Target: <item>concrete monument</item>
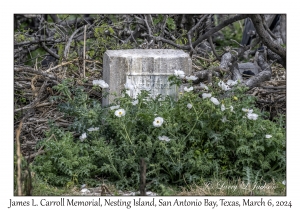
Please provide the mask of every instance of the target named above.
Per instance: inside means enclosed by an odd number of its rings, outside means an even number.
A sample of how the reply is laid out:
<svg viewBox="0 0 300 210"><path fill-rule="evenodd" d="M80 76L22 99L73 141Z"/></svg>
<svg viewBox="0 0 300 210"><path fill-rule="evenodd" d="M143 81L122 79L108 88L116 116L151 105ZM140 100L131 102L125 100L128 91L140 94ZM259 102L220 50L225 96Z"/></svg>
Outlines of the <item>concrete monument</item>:
<svg viewBox="0 0 300 210"><path fill-rule="evenodd" d="M104 91L108 91L108 96L104 98L102 102L103 106L106 106L112 102L115 97L114 94L120 96L122 91L125 87L132 87L126 92L133 98L135 98L141 90L149 90L151 96L155 97L160 94L163 96L170 95L177 95L175 86L170 86L168 79L170 75L174 74L174 70L180 70L185 72L185 75L191 75L192 62L188 54L187 54L181 50L165 49L132 49L130 50L109 50L105 52L103 60L103 80L109 84L109 89L104 89Z"/></svg>

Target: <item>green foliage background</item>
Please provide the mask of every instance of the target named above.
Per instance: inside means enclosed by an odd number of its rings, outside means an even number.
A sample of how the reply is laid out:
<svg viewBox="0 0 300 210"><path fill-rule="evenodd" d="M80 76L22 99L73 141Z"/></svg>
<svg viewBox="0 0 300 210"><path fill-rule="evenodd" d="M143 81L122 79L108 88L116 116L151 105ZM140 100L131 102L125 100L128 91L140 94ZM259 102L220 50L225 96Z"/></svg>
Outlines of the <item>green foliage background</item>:
<svg viewBox="0 0 300 210"><path fill-rule="evenodd" d="M277 124L267 119L267 115L254 107L255 98L244 94L245 88L238 86L234 88L234 97L224 98L221 102L226 107L226 111L221 111L220 105L216 105L208 98L198 97L202 93L185 92L179 95L178 101L168 97L163 102L160 98L149 99L146 90L139 95L137 105L132 104L133 100L124 91L124 97L116 99L115 103L126 111L125 116L117 117L115 111L107 107L102 108L100 103L89 98L80 87L71 89L70 81L64 83L65 87L58 88L66 99L65 103L60 105L60 109L75 120L69 132L87 133L87 138L83 140L73 139L72 135L53 126L47 137L55 134L56 140L42 141L39 146L44 145L46 154L36 157L32 167L43 180L53 185L62 186L87 183L93 183L92 179L96 176L107 179L115 183L120 189L137 188L140 178L139 159L144 158L147 164L147 181L152 189L157 189L162 185L173 185L182 186L193 183L198 183L215 178L223 178L230 179L241 178L245 180L269 180L276 179L283 180L285 175L285 130ZM224 93L217 85L218 80L208 88L214 97L219 98ZM250 108L260 116L255 121L247 118L241 108ZM153 127L153 121L156 116L162 117L164 121L161 127ZM158 136L169 136L170 142L159 140ZM86 131L91 127L100 127L97 131ZM192 109L187 108L188 103L192 104ZM265 134L271 134L271 138L267 139ZM221 122L225 116L228 122ZM230 106L234 108L232 113Z"/></svg>

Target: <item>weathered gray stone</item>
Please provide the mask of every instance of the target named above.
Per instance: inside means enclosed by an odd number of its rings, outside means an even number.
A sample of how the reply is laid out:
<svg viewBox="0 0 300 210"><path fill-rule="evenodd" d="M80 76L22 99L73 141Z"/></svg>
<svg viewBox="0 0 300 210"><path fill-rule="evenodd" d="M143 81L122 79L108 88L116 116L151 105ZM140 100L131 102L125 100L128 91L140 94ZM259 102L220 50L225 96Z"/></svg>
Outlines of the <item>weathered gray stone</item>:
<svg viewBox="0 0 300 210"><path fill-rule="evenodd" d="M157 96L158 94L167 95L175 95L176 91L175 87L169 85L168 81L168 77L174 73L174 70L179 70L184 71L186 75L191 75L192 63L189 55L180 50L164 49L132 49L130 50L109 50L105 52L103 60L103 80L109 84L109 90L108 88L109 95L103 99L102 104L105 106L112 102L115 97L113 94L120 96L126 82L130 81L135 88L129 92L127 92L131 97L135 98L138 93L142 90L149 90L152 96Z"/></svg>
<svg viewBox="0 0 300 210"><path fill-rule="evenodd" d="M254 63L249 62L245 63L238 63L238 67L241 74L243 74L244 71L251 71L256 75L261 71L260 67L256 64Z"/></svg>

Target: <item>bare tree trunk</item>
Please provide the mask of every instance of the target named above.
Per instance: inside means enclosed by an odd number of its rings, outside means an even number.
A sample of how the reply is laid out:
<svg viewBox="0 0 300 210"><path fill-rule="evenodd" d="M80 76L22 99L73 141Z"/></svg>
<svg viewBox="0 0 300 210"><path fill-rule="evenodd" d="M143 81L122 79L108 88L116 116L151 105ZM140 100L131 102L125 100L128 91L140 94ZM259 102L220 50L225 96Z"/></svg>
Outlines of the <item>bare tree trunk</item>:
<svg viewBox="0 0 300 210"><path fill-rule="evenodd" d="M281 15L280 23L280 27L281 37L283 41L284 44L286 44L286 15L284 14Z"/></svg>
<svg viewBox="0 0 300 210"><path fill-rule="evenodd" d="M255 28L263 43L266 46L271 50L277 54L284 59L286 59L286 50L282 47L274 42L274 41L270 35L264 27L262 17L259 15L250 15L250 19L251 18Z"/></svg>

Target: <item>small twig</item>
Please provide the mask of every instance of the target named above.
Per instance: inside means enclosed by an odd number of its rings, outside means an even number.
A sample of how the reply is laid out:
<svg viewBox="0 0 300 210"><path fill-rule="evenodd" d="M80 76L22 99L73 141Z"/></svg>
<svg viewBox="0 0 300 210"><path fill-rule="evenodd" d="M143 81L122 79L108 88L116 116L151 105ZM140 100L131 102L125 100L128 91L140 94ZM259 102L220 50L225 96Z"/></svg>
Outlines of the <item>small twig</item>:
<svg viewBox="0 0 300 210"><path fill-rule="evenodd" d="M286 89L286 86L276 86L278 87L274 86L261 86L261 88L270 89Z"/></svg>
<svg viewBox="0 0 300 210"><path fill-rule="evenodd" d="M275 61L270 61L272 62L261 71L263 71L271 67L273 63L277 61L278 60L273 60Z"/></svg>
<svg viewBox="0 0 300 210"><path fill-rule="evenodd" d="M208 69L208 77L207 81L208 79L208 84L211 84L212 82L212 70L210 69Z"/></svg>
<svg viewBox="0 0 300 210"><path fill-rule="evenodd" d="M185 176L183 174L183 179L188 189L191 190L191 188L187 183L185 179Z"/></svg>
<svg viewBox="0 0 300 210"><path fill-rule="evenodd" d="M193 34L196 29L198 29L201 24L202 24L203 20L209 16L207 15L203 15L196 25L195 26L191 28L187 34L189 45L191 51L195 52L194 47L193 49L191 35Z"/></svg>
<svg viewBox="0 0 300 210"><path fill-rule="evenodd" d="M208 39L210 45L213 52L217 59L218 60L220 61L221 60L220 55L219 57L215 49L214 45L212 41L212 37L210 36Z"/></svg>
<svg viewBox="0 0 300 210"><path fill-rule="evenodd" d="M31 83L32 93L35 95L33 96L37 96L37 94L38 94L34 85L34 81L35 83L38 77L38 75L36 75L31 79Z"/></svg>
<svg viewBox="0 0 300 210"><path fill-rule="evenodd" d="M229 40L237 44L242 48L246 47L244 46L235 40L233 39L231 39Z"/></svg>
<svg viewBox="0 0 300 210"><path fill-rule="evenodd" d="M105 184L102 184L101 187L101 196L107 195L108 194L113 195Z"/></svg>
<svg viewBox="0 0 300 210"><path fill-rule="evenodd" d="M39 91L39 92L36 96L35 89L32 83L31 83L32 85L31 86L33 89L33 93L34 93L36 97L33 102L32 102L28 105L24 107L19 109L15 109L15 111L14 112L26 109L30 109L34 107L36 107L37 103L41 100L41 96L47 85L48 80L45 80L43 84Z"/></svg>
<svg viewBox="0 0 300 210"><path fill-rule="evenodd" d="M43 154L46 152L43 150L39 150L39 151L35 153L28 156L25 156L25 159L30 159L34 158L39 155Z"/></svg>
<svg viewBox="0 0 300 210"><path fill-rule="evenodd" d="M41 42L41 44L45 51L47 51L49 54L57 59L59 59L59 56L47 47L44 42Z"/></svg>
<svg viewBox="0 0 300 210"><path fill-rule="evenodd" d="M51 105L54 103L47 102L45 103L39 104L35 106L33 105L29 105L22 108L15 109L14 112L17 112L23 110L34 108L42 107L43 106Z"/></svg>
<svg viewBox="0 0 300 210"><path fill-rule="evenodd" d="M207 62L212 62L212 60L205 58L195 55L193 55L193 57L198 58L202 60L209 61Z"/></svg>
<svg viewBox="0 0 300 210"><path fill-rule="evenodd" d="M162 23L159 36L162 37L164 36L164 33L165 29L168 16L169 15L165 15L164 18L163 22ZM161 49L162 45L162 41L159 41L159 46Z"/></svg>
<svg viewBox="0 0 300 210"><path fill-rule="evenodd" d="M69 51L70 45L71 47L71 43L73 39L73 38L76 34L77 33L84 27L81 27L79 28L73 32L73 33L68 40L68 41L65 47L64 54L64 58L67 59Z"/></svg>
<svg viewBox="0 0 300 210"><path fill-rule="evenodd" d="M83 55L83 76L85 79L85 58L87 57L85 55L86 51L85 53L86 49L86 24L84 27L84 40Z"/></svg>
<svg viewBox="0 0 300 210"><path fill-rule="evenodd" d="M67 65L76 61L78 61L78 58L77 58L75 59L74 59L70 61L66 62L62 62L62 63L52 68L51 66L49 69L48 69L43 72L51 72L49 71L54 70L65 65ZM89 62L88 60L87 62Z"/></svg>
<svg viewBox="0 0 300 210"><path fill-rule="evenodd" d="M152 36L152 32L151 28L148 23L147 18L148 15L145 15L145 19L144 19L148 32L148 36L151 37Z"/></svg>
<svg viewBox="0 0 300 210"><path fill-rule="evenodd" d="M103 64L99 61L95 60L89 60L85 59L86 62L92 63L96 63Z"/></svg>
<svg viewBox="0 0 300 210"><path fill-rule="evenodd" d="M44 144L37 152L29 156L24 157L27 159L29 158L30 159L36 157L38 155L43 154L46 152L42 149L44 148ZM44 142L46 142L53 138L57 141L57 140L54 134L53 134Z"/></svg>
<svg viewBox="0 0 300 210"><path fill-rule="evenodd" d="M14 71L20 72L24 71L35 74L38 74L50 79L50 80L56 84L59 84L58 80L57 82L58 78L55 78L53 75L47 74L43 72L32 69L34 68L29 67L25 67L21 66L22 67L16 66L14 67Z"/></svg>
<svg viewBox="0 0 300 210"><path fill-rule="evenodd" d="M202 70L202 69L194 64L193 63L192 67L198 70Z"/></svg>

